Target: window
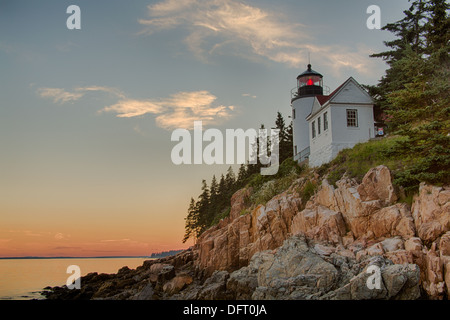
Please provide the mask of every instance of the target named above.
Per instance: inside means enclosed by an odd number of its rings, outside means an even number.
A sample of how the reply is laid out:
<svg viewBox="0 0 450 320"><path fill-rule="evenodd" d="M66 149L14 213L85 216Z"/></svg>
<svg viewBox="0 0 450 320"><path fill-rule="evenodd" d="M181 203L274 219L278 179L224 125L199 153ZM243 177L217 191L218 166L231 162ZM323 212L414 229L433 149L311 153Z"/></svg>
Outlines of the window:
<svg viewBox="0 0 450 320"><path fill-rule="evenodd" d="M324 131L328 130L328 121L327 112L325 112L323 116L324 127Z"/></svg>
<svg viewBox="0 0 450 320"><path fill-rule="evenodd" d="M314 139L316 137L315 122L314 120L312 123L312 138Z"/></svg>
<svg viewBox="0 0 450 320"><path fill-rule="evenodd" d="M319 115L317 122L318 120L318 133L320 136L321 132L321 118Z"/></svg>
<svg viewBox="0 0 450 320"><path fill-rule="evenodd" d="M293 109L292 114L293 115L293 119L295 119L295 109Z"/></svg>
<svg viewBox="0 0 450 320"><path fill-rule="evenodd" d="M347 109L347 127L358 127L358 114L356 109Z"/></svg>
<svg viewBox="0 0 450 320"><path fill-rule="evenodd" d="M297 155L298 151L297 153L297 146L294 146L294 155Z"/></svg>

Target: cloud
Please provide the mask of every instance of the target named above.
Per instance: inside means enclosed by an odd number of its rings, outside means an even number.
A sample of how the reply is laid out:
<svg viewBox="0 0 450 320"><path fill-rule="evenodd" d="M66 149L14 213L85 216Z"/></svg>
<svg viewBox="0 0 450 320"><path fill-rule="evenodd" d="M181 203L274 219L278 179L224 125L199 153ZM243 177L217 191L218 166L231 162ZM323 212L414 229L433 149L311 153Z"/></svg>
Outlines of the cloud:
<svg viewBox="0 0 450 320"><path fill-rule="evenodd" d="M219 122L230 118L235 106L214 105L217 97L207 91L193 91L191 92L179 92L165 99L153 100L141 100L127 99L118 101L116 104L103 108L100 112L112 112L116 113L117 117L128 118L150 114L157 115L156 120L156 124L160 127L165 129L184 128L191 128L194 121L203 121L205 125Z"/></svg>
<svg viewBox="0 0 450 320"><path fill-rule="evenodd" d="M89 86L87 87L81 87L74 89L78 92L85 92L83 93L92 92L103 92L108 93L114 96L121 98L125 98L125 94L120 90L116 88L109 87L103 86Z"/></svg>
<svg viewBox="0 0 450 320"><path fill-rule="evenodd" d="M158 31L178 28L189 33L183 40L187 47L195 56L208 63L213 54L234 54L252 60L258 61L262 58L297 68L305 66L308 53L321 61L335 72L339 72L343 68L349 68L368 74L372 64L368 56L372 52L366 48L349 48L338 44L330 45L320 45L314 44L316 40L310 37L308 27L295 21L289 21L286 16L243 3L236 0L166 0L155 4L148 6L148 17L137 21L144 27L140 33L150 35Z"/></svg>
<svg viewBox="0 0 450 320"><path fill-rule="evenodd" d="M106 240L102 240L99 242L127 242L132 240L129 239L110 239Z"/></svg>
<svg viewBox="0 0 450 320"><path fill-rule="evenodd" d="M151 101L147 100L142 100L126 99L120 101L113 105L105 107L99 112L115 112L117 115L117 117L129 118L143 115L149 113L153 114L157 114L163 111L162 106L156 104Z"/></svg>
<svg viewBox="0 0 450 320"><path fill-rule="evenodd" d="M41 88L37 89L37 93L40 97L52 99L54 103L59 103L61 104L69 102L73 102L78 100L85 96L89 92L105 92L117 97L121 98L125 98L124 94L119 90L115 88L108 87L102 86L91 86L89 87L80 87L76 88L71 92L61 88Z"/></svg>
<svg viewBox="0 0 450 320"><path fill-rule="evenodd" d="M87 86L75 88L71 91L59 88L39 88L37 91L38 95L44 98L52 99L54 103L62 104L79 100L88 93L93 92L103 92L113 96L118 99L114 104L104 107L97 112L101 113L108 112L115 113L118 118L131 118L141 116L148 114L156 115L156 124L160 127L165 129L184 128L191 128L194 121L203 121L205 125L216 123L230 118L235 106L226 106L215 103L218 97L205 90L185 92L179 92L174 94L167 98L159 99L136 99L128 98L120 89L102 86Z"/></svg>
<svg viewBox="0 0 450 320"><path fill-rule="evenodd" d="M66 103L71 101L75 101L83 97L84 93L69 92L59 88L40 88L36 91L41 97L53 99L54 104L55 103Z"/></svg>

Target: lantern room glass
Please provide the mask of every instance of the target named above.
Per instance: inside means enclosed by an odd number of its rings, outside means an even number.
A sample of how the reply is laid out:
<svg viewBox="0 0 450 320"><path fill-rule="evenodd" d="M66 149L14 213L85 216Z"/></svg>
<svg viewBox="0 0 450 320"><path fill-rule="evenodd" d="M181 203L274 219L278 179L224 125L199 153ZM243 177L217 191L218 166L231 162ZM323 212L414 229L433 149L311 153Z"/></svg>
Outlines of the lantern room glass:
<svg viewBox="0 0 450 320"><path fill-rule="evenodd" d="M306 86L311 86L313 85L322 87L323 85L323 81L321 77L320 76L316 76L310 75L311 76L306 76L298 78L298 88L300 88Z"/></svg>

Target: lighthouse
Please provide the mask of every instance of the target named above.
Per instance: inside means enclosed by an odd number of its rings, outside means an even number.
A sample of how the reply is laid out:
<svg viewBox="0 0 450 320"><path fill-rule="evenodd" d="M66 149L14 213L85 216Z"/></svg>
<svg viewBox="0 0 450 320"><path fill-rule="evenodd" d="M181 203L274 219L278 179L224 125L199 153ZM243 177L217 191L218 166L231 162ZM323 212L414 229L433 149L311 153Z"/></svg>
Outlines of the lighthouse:
<svg viewBox="0 0 450 320"><path fill-rule="evenodd" d="M306 118L310 115L316 96L323 96L323 76L319 73L313 70L311 64L308 64L306 72L305 71L297 77L297 87L291 91L292 120L293 122L293 137L294 159L299 162L305 161L310 155L310 132L307 119Z"/></svg>
<svg viewBox="0 0 450 320"><path fill-rule="evenodd" d="M330 94L324 95L323 76L319 73L313 70L309 64L307 70L297 77L297 86L291 92L294 160L300 163L308 162L309 167L317 167L334 159L341 150L354 147L358 143L363 143L375 137L375 132L373 110L373 100L365 88L358 83L353 77L349 78ZM324 91L329 91L327 87Z"/></svg>

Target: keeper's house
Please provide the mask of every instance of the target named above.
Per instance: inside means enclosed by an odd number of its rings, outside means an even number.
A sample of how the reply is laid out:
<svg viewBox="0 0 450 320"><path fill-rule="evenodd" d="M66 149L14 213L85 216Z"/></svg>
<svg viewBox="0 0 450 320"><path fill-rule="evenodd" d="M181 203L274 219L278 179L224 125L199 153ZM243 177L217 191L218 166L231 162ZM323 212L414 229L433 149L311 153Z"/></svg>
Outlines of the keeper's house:
<svg viewBox="0 0 450 320"><path fill-rule="evenodd" d="M316 167L333 160L342 149L354 147L358 143L367 141L375 136L373 108L373 100L367 92L356 80L351 77L329 95L323 95L323 75L311 69L311 65L308 65L308 69L297 77L297 87L293 89L291 99L293 125L293 137L294 159L300 163L308 160L311 167Z"/></svg>

